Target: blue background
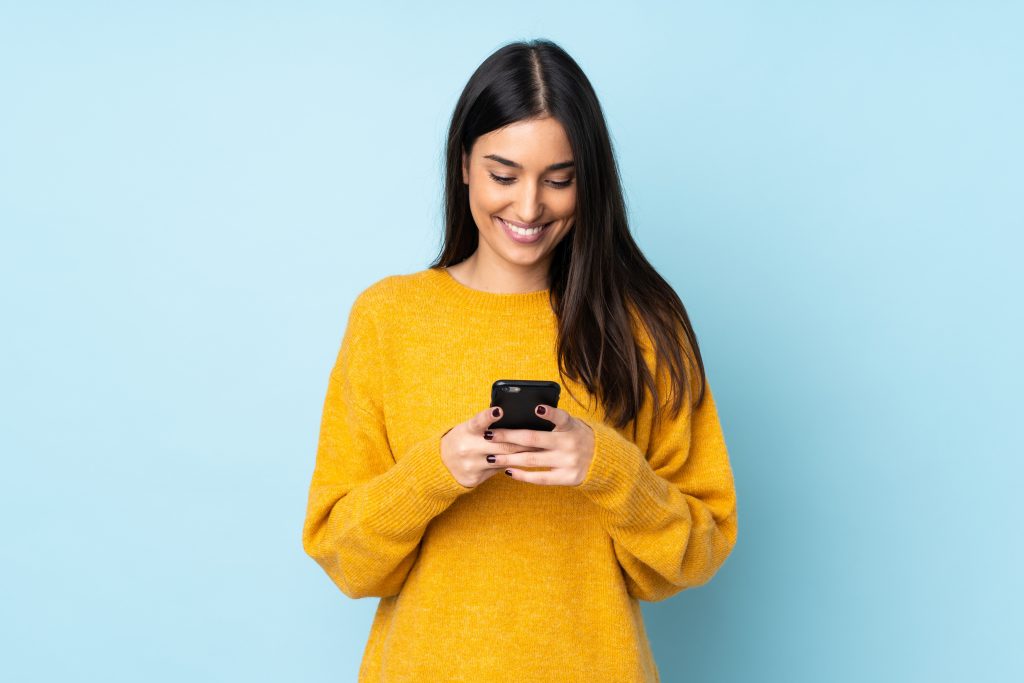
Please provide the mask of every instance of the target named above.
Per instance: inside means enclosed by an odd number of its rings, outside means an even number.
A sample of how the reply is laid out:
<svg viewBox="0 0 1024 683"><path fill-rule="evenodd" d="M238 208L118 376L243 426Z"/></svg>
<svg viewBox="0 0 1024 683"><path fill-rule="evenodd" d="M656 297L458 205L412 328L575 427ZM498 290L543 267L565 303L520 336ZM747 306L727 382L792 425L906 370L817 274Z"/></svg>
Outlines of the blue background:
<svg viewBox="0 0 1024 683"><path fill-rule="evenodd" d="M300 535L327 377L355 294L380 277L425 268L440 246L442 157L445 128L458 93L481 60L506 41L546 36L577 58L601 97L621 167L635 236L648 256L679 292L694 323L718 402L738 488L740 541L712 583L642 608L664 681L1001 681L1021 677L1020 424L1024 75L1019 2L590 2L584 3L127 3L4 3L0 15L0 262L3 481L1 501L3 598L0 675L4 680L203 681L354 680L377 599L348 600L301 548Z"/></svg>

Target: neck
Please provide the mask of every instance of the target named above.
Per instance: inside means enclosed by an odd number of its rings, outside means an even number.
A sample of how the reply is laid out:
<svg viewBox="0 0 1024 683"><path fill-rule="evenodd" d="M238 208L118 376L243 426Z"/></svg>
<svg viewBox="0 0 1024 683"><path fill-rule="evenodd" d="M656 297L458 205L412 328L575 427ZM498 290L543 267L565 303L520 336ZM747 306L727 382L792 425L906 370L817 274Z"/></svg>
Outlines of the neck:
<svg viewBox="0 0 1024 683"><path fill-rule="evenodd" d="M548 277L550 260L526 266L517 265L497 257L482 256L479 249L466 259L446 269L461 283L476 290L497 293L525 293L543 290L549 288Z"/></svg>

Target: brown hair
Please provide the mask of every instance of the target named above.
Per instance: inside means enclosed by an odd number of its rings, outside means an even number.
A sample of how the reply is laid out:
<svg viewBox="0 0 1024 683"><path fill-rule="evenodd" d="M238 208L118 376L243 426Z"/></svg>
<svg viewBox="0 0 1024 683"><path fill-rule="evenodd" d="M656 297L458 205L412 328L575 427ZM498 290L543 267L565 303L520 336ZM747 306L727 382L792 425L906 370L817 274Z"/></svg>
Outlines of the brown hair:
<svg viewBox="0 0 1024 683"><path fill-rule="evenodd" d="M672 413L679 414L684 396L691 396L694 365L699 370L700 388L697 406L703 401L706 376L697 340L682 300L643 255L630 234L618 170L606 124L595 91L577 63L555 43L542 39L506 44L484 60L469 79L455 107L447 134L444 243L431 268L453 265L471 256L478 246L479 234L470 210L468 188L462 181L462 154L471 152L477 137L517 121L551 116L563 125L574 153L578 197L574 225L554 249L549 275L552 306L558 318L558 371L583 385L601 401L606 414L619 429L635 419L644 402L646 385L655 399L654 419L665 404L644 359L645 349L656 352L655 372L666 366L673 389Z"/></svg>

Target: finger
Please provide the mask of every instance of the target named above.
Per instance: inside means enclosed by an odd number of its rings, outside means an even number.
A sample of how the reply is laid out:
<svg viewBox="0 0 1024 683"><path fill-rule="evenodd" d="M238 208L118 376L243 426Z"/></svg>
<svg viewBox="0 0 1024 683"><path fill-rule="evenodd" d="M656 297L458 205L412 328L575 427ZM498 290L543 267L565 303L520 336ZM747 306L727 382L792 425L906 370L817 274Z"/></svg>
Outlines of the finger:
<svg viewBox="0 0 1024 683"><path fill-rule="evenodd" d="M550 449L539 447L528 447L518 444L510 442L500 442L496 443L485 438L479 441L479 451L489 454L498 454L502 457L516 453L531 453L549 450Z"/></svg>
<svg viewBox="0 0 1024 683"><path fill-rule="evenodd" d="M569 481L564 476L555 471L528 471L511 468L506 468L504 471L506 476L510 478L528 483L543 485L569 485Z"/></svg>
<svg viewBox="0 0 1024 683"><path fill-rule="evenodd" d="M498 467L526 467L530 468L539 467L557 468L566 466L564 454L549 450L525 451L520 450L508 453L496 453L494 465Z"/></svg>
<svg viewBox="0 0 1024 683"><path fill-rule="evenodd" d="M537 416L551 422L555 425L554 431L563 431L569 427L571 420L571 416L567 411L545 404L538 404L534 411Z"/></svg>
<svg viewBox="0 0 1024 683"><path fill-rule="evenodd" d="M479 412L469 421L469 426L471 431L482 435L492 423L500 419L502 412L501 407L493 406Z"/></svg>
<svg viewBox="0 0 1024 683"><path fill-rule="evenodd" d="M531 464L529 460L523 459L509 460L515 456L527 456L539 452L546 452L541 449L531 451L519 450L511 450L504 452L508 449L515 449L518 447L513 444L500 444L497 449L491 449L486 452L484 456L488 464L486 469L501 469L512 466L523 466L527 467L536 466L548 467L553 466L539 462Z"/></svg>
<svg viewBox="0 0 1024 683"><path fill-rule="evenodd" d="M532 448L551 449L557 445L557 440L549 431L526 429L497 428L499 429L488 430L492 435L488 441L493 444L508 443Z"/></svg>

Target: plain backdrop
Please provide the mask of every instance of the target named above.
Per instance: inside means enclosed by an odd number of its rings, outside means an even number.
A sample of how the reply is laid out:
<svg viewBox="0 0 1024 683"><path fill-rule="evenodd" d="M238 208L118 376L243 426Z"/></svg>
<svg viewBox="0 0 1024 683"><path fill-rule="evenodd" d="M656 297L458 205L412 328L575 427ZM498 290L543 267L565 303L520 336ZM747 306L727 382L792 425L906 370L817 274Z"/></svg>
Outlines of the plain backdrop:
<svg viewBox="0 0 1024 683"><path fill-rule="evenodd" d="M302 549L300 536L328 374L355 294L380 277L424 269L440 248L442 156L446 125L461 89L477 64L506 41L542 37L556 41L578 60L598 91L612 133L636 240L687 305L717 398L738 489L739 544L712 583L642 607L663 681L1001 681L1021 678L1021 399L1024 9L1012 2L523 2L512 3L4 2L0 11L0 433L2 437L0 678L11 681L354 681L377 599L347 599Z"/></svg>

